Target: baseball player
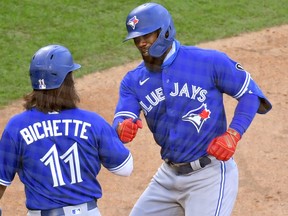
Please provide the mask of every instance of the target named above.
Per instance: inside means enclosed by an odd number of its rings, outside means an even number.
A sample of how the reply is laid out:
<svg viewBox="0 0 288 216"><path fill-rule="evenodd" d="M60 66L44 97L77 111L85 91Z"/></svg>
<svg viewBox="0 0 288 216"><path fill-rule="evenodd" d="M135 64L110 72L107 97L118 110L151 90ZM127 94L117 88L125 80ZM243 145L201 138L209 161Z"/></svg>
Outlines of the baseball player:
<svg viewBox="0 0 288 216"><path fill-rule="evenodd" d="M97 114L92 112L77 108L79 98L75 89L72 71L79 69L81 66L73 61L72 55L68 49L60 45L49 45L38 50L32 58L30 66L30 75L33 91L24 97L26 111L12 117L4 129L0 143L0 199L5 190L11 183L16 173L25 186L26 202L29 216L57 215L74 216L94 216L101 215L97 206L97 201L102 195L101 186L97 179L98 174L102 165L114 174L125 176L129 176L133 169L133 159L130 152L119 139L117 134L110 124Z"/></svg>
<svg viewBox="0 0 288 216"><path fill-rule="evenodd" d="M146 3L135 8L127 15L126 24L128 34L124 41L132 39L144 60L137 67L126 74L121 83L118 103L115 112L113 126L117 131L120 138L124 143L131 142L142 125L139 116L142 110L148 126L156 142L161 148L161 156L163 163L154 176L146 189L135 204L130 214L132 216L230 216L234 205L238 188L238 169L233 157L237 144L240 140L252 121L256 113L264 114L268 112L272 106L250 75L241 65L220 51L204 49L193 46L185 46L175 39L175 30L171 16L164 6L154 3ZM223 100L223 94L227 94L238 101L232 121L227 125Z"/></svg>

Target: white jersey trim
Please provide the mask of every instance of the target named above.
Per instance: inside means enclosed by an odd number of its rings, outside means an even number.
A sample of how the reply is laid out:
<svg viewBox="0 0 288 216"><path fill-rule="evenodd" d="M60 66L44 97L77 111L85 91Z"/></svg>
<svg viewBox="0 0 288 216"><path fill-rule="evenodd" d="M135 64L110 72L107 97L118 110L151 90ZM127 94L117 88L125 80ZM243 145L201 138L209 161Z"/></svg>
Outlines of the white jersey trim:
<svg viewBox="0 0 288 216"><path fill-rule="evenodd" d="M163 62L164 64L176 51L176 43L177 42L173 41L172 47L170 51L168 53Z"/></svg>
<svg viewBox="0 0 288 216"><path fill-rule="evenodd" d="M11 184L11 182L5 181L1 179L0 180L0 184L6 186L12 185Z"/></svg>
<svg viewBox="0 0 288 216"><path fill-rule="evenodd" d="M246 77L243 85L238 93L233 96L233 97L237 99L241 97L248 89L249 84L251 79L251 75L247 72L246 73Z"/></svg>
<svg viewBox="0 0 288 216"><path fill-rule="evenodd" d="M137 118L137 115L131 112L127 111L122 111L120 112L119 112L114 115L114 119L118 117L125 116L126 117L133 118L133 119Z"/></svg>
<svg viewBox="0 0 288 216"><path fill-rule="evenodd" d="M118 166L116 166L118 167L107 169L111 172L117 175L124 176L130 176L133 170L133 158L131 153L129 153L128 157L126 159L123 163Z"/></svg>

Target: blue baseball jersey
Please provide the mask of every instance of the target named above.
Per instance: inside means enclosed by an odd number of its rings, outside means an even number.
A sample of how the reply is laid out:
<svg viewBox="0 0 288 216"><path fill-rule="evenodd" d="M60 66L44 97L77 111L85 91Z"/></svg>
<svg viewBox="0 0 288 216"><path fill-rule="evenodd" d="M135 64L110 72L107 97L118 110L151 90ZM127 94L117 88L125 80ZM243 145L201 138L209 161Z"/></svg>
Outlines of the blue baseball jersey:
<svg viewBox="0 0 288 216"><path fill-rule="evenodd" d="M113 124L114 127L125 118L138 118L142 110L145 117L149 128L153 134L156 143L161 146L161 155L163 160L168 159L174 162L188 162L193 161L202 156L207 155L206 150L208 145L213 138L224 133L227 129L227 125L225 111L223 103L223 95L224 93L233 97L238 100L245 94L256 94L260 99L260 105L257 113L265 113L271 109L271 105L255 82L253 80L248 72L244 70L240 64L231 59L225 54L219 51L199 48L194 46L183 46L176 39L171 50L163 63L161 72L148 71L143 62L136 68L126 74L122 81L120 86L119 99L115 112Z"/></svg>
<svg viewBox="0 0 288 216"><path fill-rule="evenodd" d="M9 186L17 172L20 179L25 185L26 201L26 205L28 209L45 210L70 205L74 205L100 198L102 196L101 187L96 177L101 169L101 164L109 170L113 172L122 167L131 156L130 152L119 139L114 129L102 117L95 113L76 108L53 113L45 114L34 109L23 112L11 118L3 132L0 144L0 184Z"/></svg>

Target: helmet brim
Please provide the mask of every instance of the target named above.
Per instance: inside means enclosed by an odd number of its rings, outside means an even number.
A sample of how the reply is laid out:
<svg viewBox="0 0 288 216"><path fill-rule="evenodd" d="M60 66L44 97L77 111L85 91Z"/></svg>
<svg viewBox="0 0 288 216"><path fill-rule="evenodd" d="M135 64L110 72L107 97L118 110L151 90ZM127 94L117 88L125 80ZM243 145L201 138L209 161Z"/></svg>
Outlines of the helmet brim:
<svg viewBox="0 0 288 216"><path fill-rule="evenodd" d="M81 66L81 65L76 63L75 62L71 71L74 71L82 67Z"/></svg>
<svg viewBox="0 0 288 216"><path fill-rule="evenodd" d="M130 33L129 33L123 41L124 42L128 41L129 40L143 35L143 33L139 32L132 32Z"/></svg>
<svg viewBox="0 0 288 216"><path fill-rule="evenodd" d="M158 30L159 29L158 26L154 26L150 27L150 26L146 28L142 28L137 31L137 29L133 31L130 31L127 35L123 42L124 42L131 39L141 36L146 35Z"/></svg>

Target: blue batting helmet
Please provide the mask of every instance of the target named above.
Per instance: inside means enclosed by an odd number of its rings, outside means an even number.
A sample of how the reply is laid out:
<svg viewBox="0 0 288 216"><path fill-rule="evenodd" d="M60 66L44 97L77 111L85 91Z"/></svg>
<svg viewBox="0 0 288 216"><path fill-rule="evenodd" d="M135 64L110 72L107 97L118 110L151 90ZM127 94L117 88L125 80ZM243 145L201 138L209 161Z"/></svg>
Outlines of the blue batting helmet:
<svg viewBox="0 0 288 216"><path fill-rule="evenodd" d="M175 38L176 32L172 18L167 9L160 5L156 3L146 3L137 7L130 12L127 17L126 22L126 26L128 34L124 41L148 34L157 30L161 29L160 33L157 39L149 49L149 53L151 56L158 57L162 56L167 49L171 46ZM168 37L166 34L168 31Z"/></svg>
<svg viewBox="0 0 288 216"><path fill-rule="evenodd" d="M67 48L60 45L49 45L44 47L43 47L36 52L33 56L31 60L30 67L30 76L31 82L33 89L37 90L50 89L56 89L60 87L64 80L67 74L72 71L79 69L81 65L74 63L73 58L70 52Z"/></svg>

